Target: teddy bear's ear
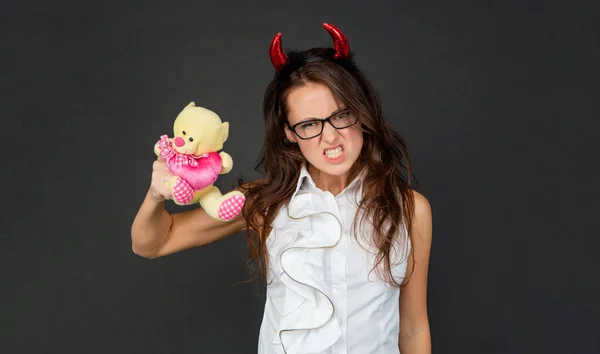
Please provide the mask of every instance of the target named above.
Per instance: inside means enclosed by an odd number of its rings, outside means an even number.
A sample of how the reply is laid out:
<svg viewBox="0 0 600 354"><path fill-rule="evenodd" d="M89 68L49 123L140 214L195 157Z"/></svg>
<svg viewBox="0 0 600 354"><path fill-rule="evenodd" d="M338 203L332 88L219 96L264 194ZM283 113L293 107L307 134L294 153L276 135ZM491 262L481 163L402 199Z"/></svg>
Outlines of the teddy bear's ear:
<svg viewBox="0 0 600 354"><path fill-rule="evenodd" d="M191 102L186 106L189 107L195 107L195 102L191 101L193 102Z"/></svg>
<svg viewBox="0 0 600 354"><path fill-rule="evenodd" d="M220 129L220 134L222 138L222 142L224 142L228 139L229 131L229 123L227 122L223 122Z"/></svg>

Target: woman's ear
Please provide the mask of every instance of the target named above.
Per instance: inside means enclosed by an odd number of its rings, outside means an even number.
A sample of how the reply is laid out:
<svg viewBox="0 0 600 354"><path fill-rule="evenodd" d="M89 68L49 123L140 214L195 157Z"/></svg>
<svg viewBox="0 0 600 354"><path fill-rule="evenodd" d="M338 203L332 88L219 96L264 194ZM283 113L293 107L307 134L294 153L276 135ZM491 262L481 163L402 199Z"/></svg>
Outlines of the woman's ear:
<svg viewBox="0 0 600 354"><path fill-rule="evenodd" d="M293 143L295 143L297 142L296 137L296 135L291 131L287 125L284 128L285 133L287 140Z"/></svg>

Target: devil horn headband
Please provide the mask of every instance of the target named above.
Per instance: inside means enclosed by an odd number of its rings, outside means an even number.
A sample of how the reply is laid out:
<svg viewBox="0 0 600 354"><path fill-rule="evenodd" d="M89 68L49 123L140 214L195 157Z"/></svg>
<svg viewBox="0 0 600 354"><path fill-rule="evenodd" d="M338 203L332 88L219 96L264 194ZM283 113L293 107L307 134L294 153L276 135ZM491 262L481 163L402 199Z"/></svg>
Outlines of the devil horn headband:
<svg viewBox="0 0 600 354"><path fill-rule="evenodd" d="M324 29L329 33L332 38L335 52L334 57L336 59L348 59L350 52L348 40L344 33L337 27L331 24L323 23ZM287 56L282 47L282 33L278 33L273 39L270 48L270 59L276 71L280 71L289 61Z"/></svg>

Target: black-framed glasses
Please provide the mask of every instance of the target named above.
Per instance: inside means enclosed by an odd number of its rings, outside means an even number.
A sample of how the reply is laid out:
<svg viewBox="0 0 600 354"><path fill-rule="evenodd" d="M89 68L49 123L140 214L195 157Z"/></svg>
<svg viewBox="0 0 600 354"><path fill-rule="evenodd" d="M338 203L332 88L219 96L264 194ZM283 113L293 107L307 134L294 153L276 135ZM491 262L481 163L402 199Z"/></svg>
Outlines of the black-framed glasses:
<svg viewBox="0 0 600 354"><path fill-rule="evenodd" d="M344 109L334 113L329 117L322 119L315 118L298 123L292 126L288 125L289 129L296 134L299 138L304 140L314 138L322 134L325 122L329 122L335 129L342 129L350 127L356 124L358 120L357 116L348 109Z"/></svg>

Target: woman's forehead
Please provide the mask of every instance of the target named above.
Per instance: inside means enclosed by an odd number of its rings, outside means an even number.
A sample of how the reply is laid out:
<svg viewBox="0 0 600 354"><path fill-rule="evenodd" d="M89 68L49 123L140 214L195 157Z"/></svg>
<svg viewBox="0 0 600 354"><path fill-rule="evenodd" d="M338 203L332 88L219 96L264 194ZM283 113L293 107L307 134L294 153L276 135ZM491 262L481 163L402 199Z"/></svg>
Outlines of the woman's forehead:
<svg viewBox="0 0 600 354"><path fill-rule="evenodd" d="M288 118L291 124L296 121L299 121L311 118L325 118L329 116L340 109L340 105L329 88L321 84L308 84L291 89L287 96Z"/></svg>

